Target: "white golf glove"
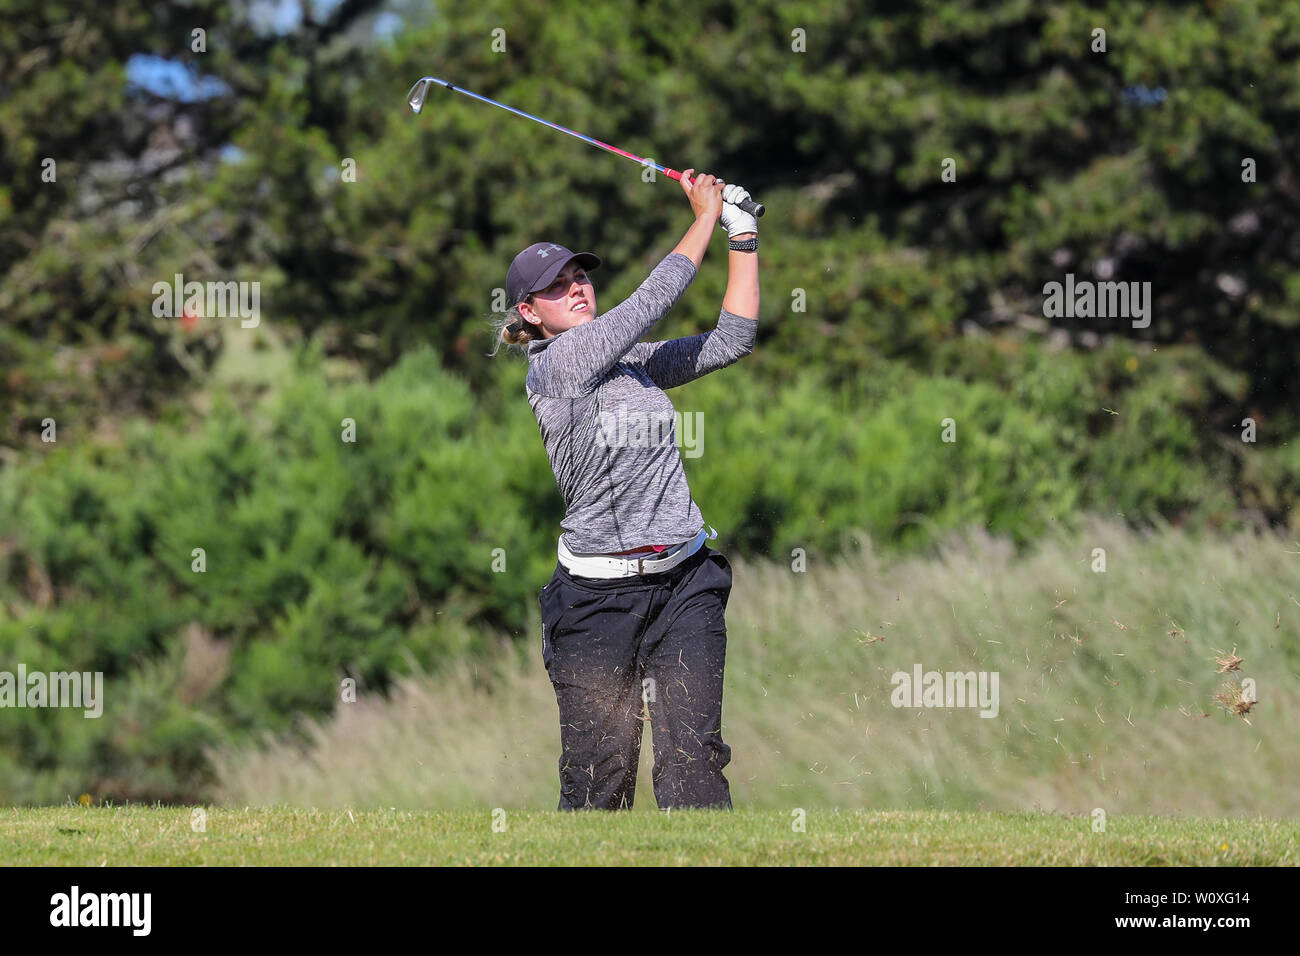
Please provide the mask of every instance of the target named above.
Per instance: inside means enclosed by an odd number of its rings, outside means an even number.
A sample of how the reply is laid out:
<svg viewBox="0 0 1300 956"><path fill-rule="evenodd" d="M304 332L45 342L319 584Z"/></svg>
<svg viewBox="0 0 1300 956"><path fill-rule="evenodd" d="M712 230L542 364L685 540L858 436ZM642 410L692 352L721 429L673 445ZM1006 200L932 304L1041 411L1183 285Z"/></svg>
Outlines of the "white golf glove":
<svg viewBox="0 0 1300 956"><path fill-rule="evenodd" d="M745 233L757 233L758 229L756 217L740 208L737 204L751 197L747 190L737 184L726 184L723 190L722 197L724 201L719 223L721 227L727 230L729 238Z"/></svg>

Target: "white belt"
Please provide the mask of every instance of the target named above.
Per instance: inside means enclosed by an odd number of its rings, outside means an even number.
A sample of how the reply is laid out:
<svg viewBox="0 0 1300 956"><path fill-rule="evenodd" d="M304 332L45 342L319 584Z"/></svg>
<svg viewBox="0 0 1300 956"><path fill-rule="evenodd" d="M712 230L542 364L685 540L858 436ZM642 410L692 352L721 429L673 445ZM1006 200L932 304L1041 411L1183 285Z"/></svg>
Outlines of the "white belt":
<svg viewBox="0 0 1300 956"><path fill-rule="evenodd" d="M562 566L572 574L593 578L619 578L666 571L686 560L697 551L707 541L717 537L717 531L708 526L707 532L703 528L694 539L680 544L669 550L661 557L617 557L608 555L576 554L566 546L561 535L558 544L558 557Z"/></svg>

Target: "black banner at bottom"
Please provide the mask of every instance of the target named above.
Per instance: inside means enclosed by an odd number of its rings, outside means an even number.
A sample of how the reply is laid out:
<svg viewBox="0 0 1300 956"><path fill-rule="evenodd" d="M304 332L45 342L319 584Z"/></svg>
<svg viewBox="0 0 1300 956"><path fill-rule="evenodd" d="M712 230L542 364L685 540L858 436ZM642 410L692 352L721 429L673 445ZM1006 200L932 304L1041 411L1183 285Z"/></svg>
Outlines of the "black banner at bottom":
<svg viewBox="0 0 1300 956"><path fill-rule="evenodd" d="M662 933L702 926L740 938L781 928L869 935L873 944L892 938L932 941L1014 938L1019 930L1044 928L1071 940L1132 937L1186 940L1188 933L1229 946L1259 930L1284 931L1294 917L1295 868L1079 869L1045 868L885 868L613 869L601 874L520 868L444 870L385 868L0 869L0 913L8 943L31 937L117 940L128 944L145 939L214 944L292 940L295 944L373 942L378 934L460 934L520 927L533 913L579 937L589 928L617 927Z"/></svg>

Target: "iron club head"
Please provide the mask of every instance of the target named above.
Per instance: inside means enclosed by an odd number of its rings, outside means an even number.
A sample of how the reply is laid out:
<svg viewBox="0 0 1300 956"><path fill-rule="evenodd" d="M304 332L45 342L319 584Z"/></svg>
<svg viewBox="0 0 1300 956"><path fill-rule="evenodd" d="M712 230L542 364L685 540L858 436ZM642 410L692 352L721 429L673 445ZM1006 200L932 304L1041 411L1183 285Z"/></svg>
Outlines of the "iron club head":
<svg viewBox="0 0 1300 956"><path fill-rule="evenodd" d="M422 108L429 89L433 82L433 78L429 77L424 77L417 81L408 93L407 102L414 113L419 114Z"/></svg>

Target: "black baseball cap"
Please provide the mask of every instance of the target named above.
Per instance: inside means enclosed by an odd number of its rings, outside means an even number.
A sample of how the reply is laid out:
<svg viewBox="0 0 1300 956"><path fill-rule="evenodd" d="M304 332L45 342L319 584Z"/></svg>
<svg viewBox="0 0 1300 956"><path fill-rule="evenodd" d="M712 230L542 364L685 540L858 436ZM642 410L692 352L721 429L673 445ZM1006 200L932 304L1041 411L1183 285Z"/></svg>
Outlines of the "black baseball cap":
<svg viewBox="0 0 1300 956"><path fill-rule="evenodd" d="M588 252L575 253L556 243L540 242L529 246L515 257L508 271L507 282L507 294L511 306L517 305L530 293L543 290L550 285L570 261L576 260L587 272L598 268L601 263L600 257Z"/></svg>

